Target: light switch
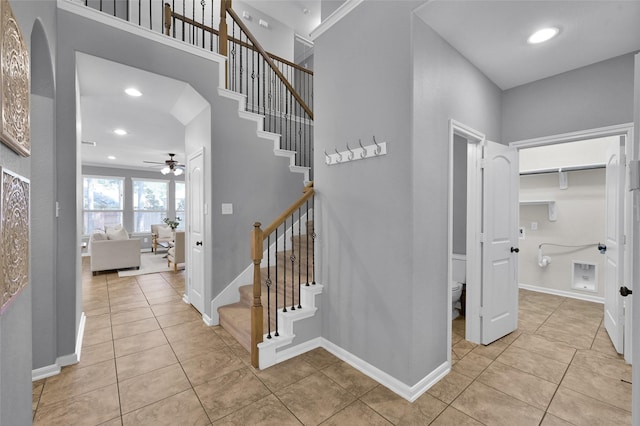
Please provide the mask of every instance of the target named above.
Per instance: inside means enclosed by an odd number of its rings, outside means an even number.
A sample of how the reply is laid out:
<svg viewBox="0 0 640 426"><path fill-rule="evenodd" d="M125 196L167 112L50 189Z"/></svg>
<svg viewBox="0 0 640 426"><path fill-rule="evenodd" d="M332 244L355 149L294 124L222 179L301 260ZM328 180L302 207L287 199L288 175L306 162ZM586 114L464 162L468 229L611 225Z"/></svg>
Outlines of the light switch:
<svg viewBox="0 0 640 426"><path fill-rule="evenodd" d="M538 228L538 222L531 222L531 225L530 226L532 231L536 231Z"/></svg>
<svg viewBox="0 0 640 426"><path fill-rule="evenodd" d="M221 211L223 215L229 215L233 214L233 204L231 203L222 203Z"/></svg>

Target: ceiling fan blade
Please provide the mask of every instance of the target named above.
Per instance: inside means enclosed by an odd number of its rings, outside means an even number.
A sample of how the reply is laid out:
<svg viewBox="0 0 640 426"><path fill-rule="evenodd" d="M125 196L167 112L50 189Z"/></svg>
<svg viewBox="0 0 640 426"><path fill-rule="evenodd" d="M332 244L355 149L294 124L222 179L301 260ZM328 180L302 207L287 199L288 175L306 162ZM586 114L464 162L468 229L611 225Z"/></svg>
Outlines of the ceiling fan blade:
<svg viewBox="0 0 640 426"><path fill-rule="evenodd" d="M159 164L163 165L166 163L162 162L148 161L143 161L143 163L154 164Z"/></svg>

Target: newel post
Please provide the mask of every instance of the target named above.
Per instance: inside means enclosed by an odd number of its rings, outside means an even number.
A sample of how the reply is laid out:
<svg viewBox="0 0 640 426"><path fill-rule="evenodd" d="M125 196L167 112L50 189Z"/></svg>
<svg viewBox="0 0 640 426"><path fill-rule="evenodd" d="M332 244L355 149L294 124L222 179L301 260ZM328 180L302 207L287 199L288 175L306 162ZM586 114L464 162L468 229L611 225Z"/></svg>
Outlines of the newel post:
<svg viewBox="0 0 640 426"><path fill-rule="evenodd" d="M263 341L263 307L261 303L261 269L260 267L263 256L263 243L264 239L261 227L261 223L256 222L252 231L251 254L254 266L253 285L253 303L251 307L251 360L252 364L255 368L259 368L259 355L257 345Z"/></svg>
<svg viewBox="0 0 640 426"><path fill-rule="evenodd" d="M164 6L164 19L165 35L170 36L171 23L172 15L171 7L169 3L165 3Z"/></svg>
<svg viewBox="0 0 640 426"><path fill-rule="evenodd" d="M226 13L227 7L231 7L231 0L221 0L220 16L219 33L219 42L218 53L223 56L227 58L226 62L228 65L228 31L226 19ZM225 66L225 88L228 88L228 66Z"/></svg>

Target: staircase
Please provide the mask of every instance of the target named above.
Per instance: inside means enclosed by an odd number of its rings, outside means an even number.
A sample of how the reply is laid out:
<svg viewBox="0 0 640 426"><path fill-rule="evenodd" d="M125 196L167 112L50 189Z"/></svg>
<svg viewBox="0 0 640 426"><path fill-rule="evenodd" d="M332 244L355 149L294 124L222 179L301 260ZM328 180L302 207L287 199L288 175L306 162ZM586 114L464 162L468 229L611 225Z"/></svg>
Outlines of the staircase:
<svg viewBox="0 0 640 426"><path fill-rule="evenodd" d="M285 312L301 308L298 285L305 286L313 281L313 270L307 271L307 265L311 265L311 255L313 228L313 221L306 221L306 234L292 236L290 240L293 249L282 250L276 253L274 258L270 259L272 264L271 268L265 266L260 268L261 276L261 305L270 309L264 309L263 316L263 334L277 337L280 333L280 325L277 320L277 312L282 311L286 308ZM221 326L237 339L241 345L251 352L251 314L250 310L253 304L253 283L239 287L240 301L229 305L221 306L218 310ZM271 292L266 284L268 277L271 281ZM291 262L291 257L295 255L295 262Z"/></svg>

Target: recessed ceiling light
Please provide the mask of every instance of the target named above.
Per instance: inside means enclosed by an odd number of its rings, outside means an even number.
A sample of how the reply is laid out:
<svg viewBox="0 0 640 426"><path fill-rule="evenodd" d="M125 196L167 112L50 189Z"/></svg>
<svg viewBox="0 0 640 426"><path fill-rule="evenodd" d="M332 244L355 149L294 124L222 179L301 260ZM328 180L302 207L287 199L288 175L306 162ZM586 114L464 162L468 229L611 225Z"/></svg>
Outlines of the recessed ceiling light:
<svg viewBox="0 0 640 426"><path fill-rule="evenodd" d="M526 41L530 44L536 44L545 42L553 38L559 34L559 29L555 27L547 27L549 28L544 28L537 31L530 36Z"/></svg>
<svg viewBox="0 0 640 426"><path fill-rule="evenodd" d="M143 96L142 95L142 94L138 89L131 87L126 89L125 88L125 93L130 96L135 97Z"/></svg>
<svg viewBox="0 0 640 426"><path fill-rule="evenodd" d="M110 160L116 160L116 157L112 155L109 155L107 158Z"/></svg>
<svg viewBox="0 0 640 426"><path fill-rule="evenodd" d="M127 131L123 129L119 128L117 130L116 128L113 132L118 135L123 136L127 134Z"/></svg>

